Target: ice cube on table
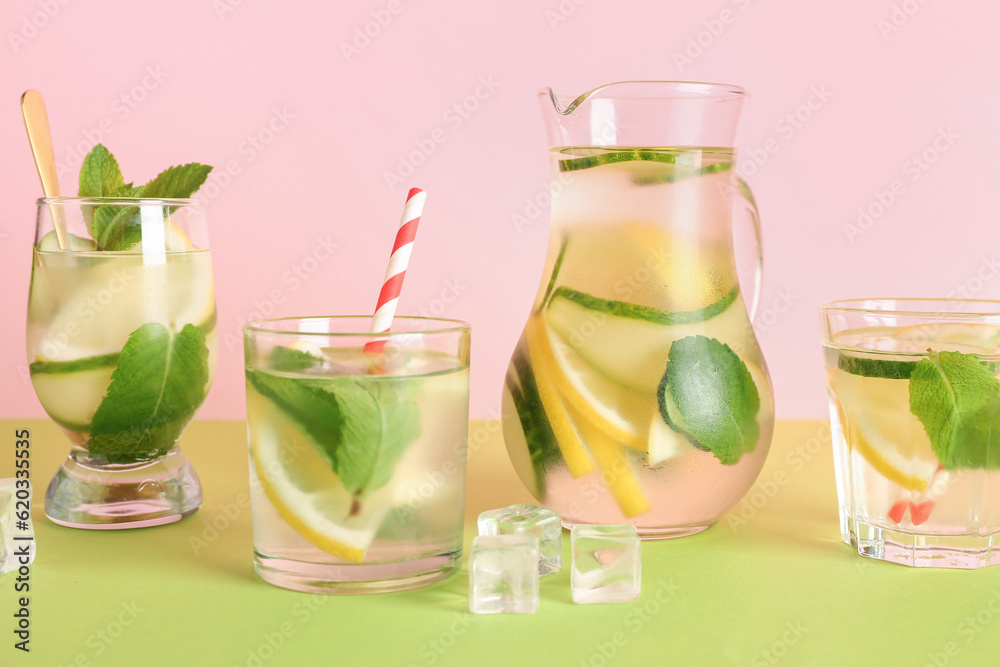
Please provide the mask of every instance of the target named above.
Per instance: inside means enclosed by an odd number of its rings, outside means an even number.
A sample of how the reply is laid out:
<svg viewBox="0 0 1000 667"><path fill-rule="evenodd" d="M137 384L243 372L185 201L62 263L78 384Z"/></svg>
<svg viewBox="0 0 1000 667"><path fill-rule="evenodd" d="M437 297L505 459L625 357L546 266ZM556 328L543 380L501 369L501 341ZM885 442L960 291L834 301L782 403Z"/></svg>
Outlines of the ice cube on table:
<svg viewBox="0 0 1000 667"><path fill-rule="evenodd" d="M578 524L571 529L571 544L572 560L571 581L573 601L578 604L609 603L620 603L638 599L641 591L641 544L635 527L630 525L592 525Z"/></svg>
<svg viewBox="0 0 1000 667"><path fill-rule="evenodd" d="M34 560L35 550L35 542L30 513L31 498L31 484L25 480L0 479L0 574L18 569L20 566L29 564ZM27 514L24 518L18 518L19 513ZM19 480L21 488L17 487Z"/></svg>
<svg viewBox="0 0 1000 667"><path fill-rule="evenodd" d="M482 512L478 518L478 533L483 535L534 534L539 537L539 557L538 570L539 576L560 572L562 559L562 526L558 514L550 510L526 503L520 503L503 508Z"/></svg>
<svg viewBox="0 0 1000 667"><path fill-rule="evenodd" d="M481 614L513 613L526 614L534 613L538 609L539 599L538 554L538 537L533 534L479 536L474 538L469 559L469 608L472 613Z"/></svg>

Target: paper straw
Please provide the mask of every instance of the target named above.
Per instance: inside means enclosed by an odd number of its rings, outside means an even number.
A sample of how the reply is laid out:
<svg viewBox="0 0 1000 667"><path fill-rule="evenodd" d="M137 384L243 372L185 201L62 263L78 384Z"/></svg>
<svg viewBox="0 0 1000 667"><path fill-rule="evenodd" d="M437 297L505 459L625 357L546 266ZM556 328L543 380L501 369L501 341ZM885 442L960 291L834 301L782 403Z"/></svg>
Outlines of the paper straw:
<svg viewBox="0 0 1000 667"><path fill-rule="evenodd" d="M369 333L377 334L389 331L393 320L410 256L427 193L418 188L411 188L408 194L399 226L397 231L383 282L377 302ZM364 347L365 353L376 354L382 352L387 341L385 337L369 340Z"/></svg>

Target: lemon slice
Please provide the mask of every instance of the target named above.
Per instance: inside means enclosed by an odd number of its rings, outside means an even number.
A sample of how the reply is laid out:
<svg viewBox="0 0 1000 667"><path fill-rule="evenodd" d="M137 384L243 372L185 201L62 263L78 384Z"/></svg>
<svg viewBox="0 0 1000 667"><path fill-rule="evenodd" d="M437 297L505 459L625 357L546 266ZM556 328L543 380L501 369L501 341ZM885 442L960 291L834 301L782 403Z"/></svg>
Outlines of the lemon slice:
<svg viewBox="0 0 1000 667"><path fill-rule="evenodd" d="M649 511L650 504L623 447L612 439L597 427L579 414L573 414L575 423L603 474L602 478L622 512L628 518L637 517Z"/></svg>
<svg viewBox="0 0 1000 667"><path fill-rule="evenodd" d="M850 424L850 443L853 449L869 463L883 477L908 490L921 492L925 491L938 466L937 461L924 458L911 458L897 442L890 440L883 435L867 416L857 414L854 421Z"/></svg>
<svg viewBox="0 0 1000 667"><path fill-rule="evenodd" d="M831 375L841 420L850 448L870 464L873 469L887 479L908 490L924 491L939 466L923 428L910 412L908 381L859 376L838 369Z"/></svg>
<svg viewBox="0 0 1000 667"><path fill-rule="evenodd" d="M295 530L312 544L326 552L352 562L361 562L391 508L395 489L391 483L367 497L356 508L353 495L345 489L329 465L309 442L264 398L248 391L248 410L259 417L253 426L250 447L255 472L263 490L282 518Z"/></svg>
<svg viewBox="0 0 1000 667"><path fill-rule="evenodd" d="M545 332L540 329L536 320L529 320L525 333L527 339L531 368L537 387L538 394L564 460L574 479L593 472L593 463L580 437L566 416L565 408L550 373L552 372L552 353Z"/></svg>
<svg viewBox="0 0 1000 667"><path fill-rule="evenodd" d="M540 317L531 325L538 328L537 335L540 350L553 361L558 368L552 372L553 380L561 395L573 408L613 439L640 451L646 451L648 438L647 427L650 414L657 410L654 400L646 400L640 394L612 382L593 369L568 346L557 337Z"/></svg>
<svg viewBox="0 0 1000 667"><path fill-rule="evenodd" d="M641 219L594 223L586 220L587 210L573 211L574 227L572 234L567 236L555 279L559 285L570 286L575 290L609 299L615 299L672 312L694 311L709 307L724 298L737 284L727 246L665 229L658 223Z"/></svg>
<svg viewBox="0 0 1000 667"><path fill-rule="evenodd" d="M194 249L194 246L183 230L177 225L168 219L165 223L165 246L168 251L175 252L189 251Z"/></svg>
<svg viewBox="0 0 1000 667"><path fill-rule="evenodd" d="M685 437L666 424L658 412L653 418L649 427L648 450L648 462L651 467L655 467L682 454L696 449Z"/></svg>
<svg viewBox="0 0 1000 667"><path fill-rule="evenodd" d="M989 324L969 323L932 322L902 328L895 332L892 339L909 343L905 347L915 349L903 351L925 351L929 349L936 351L947 351L967 353L987 353L1000 344L1000 328Z"/></svg>

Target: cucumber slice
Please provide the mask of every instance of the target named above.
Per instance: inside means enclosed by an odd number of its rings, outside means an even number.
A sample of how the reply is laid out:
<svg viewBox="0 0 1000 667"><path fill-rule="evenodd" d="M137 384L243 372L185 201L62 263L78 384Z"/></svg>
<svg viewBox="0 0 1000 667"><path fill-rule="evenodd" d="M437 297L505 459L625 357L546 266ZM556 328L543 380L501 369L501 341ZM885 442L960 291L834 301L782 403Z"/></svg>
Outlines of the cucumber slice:
<svg viewBox="0 0 1000 667"><path fill-rule="evenodd" d="M636 148L621 150L616 149L583 157L567 159L559 161L559 168L561 172L575 171L614 163L638 161L650 161L668 164L686 164L693 167L694 152L684 150L672 151ZM572 152L580 152L579 148Z"/></svg>
<svg viewBox="0 0 1000 667"><path fill-rule="evenodd" d="M562 459L557 440L542 404L531 368L523 354L519 350L514 353L512 361L513 373L509 373L505 385L510 395L521 426L529 455L535 484L533 490L538 499L544 499L546 491L546 469L551 463ZM529 480L525 479L523 472L519 468L518 473L527 484Z"/></svg>
<svg viewBox="0 0 1000 667"><path fill-rule="evenodd" d="M96 249L96 244L94 240L70 234L68 236L68 250L78 252L92 251ZM57 252L61 251L55 230L44 234L37 244L37 249L42 252Z"/></svg>
<svg viewBox="0 0 1000 667"><path fill-rule="evenodd" d="M908 380L917 365L917 361L900 361L856 356L840 353L838 357L838 368L850 374L865 377L901 380Z"/></svg>
<svg viewBox="0 0 1000 667"><path fill-rule="evenodd" d="M117 363L118 355L112 354L63 362L36 362L30 365L31 380L37 397L53 421L67 429L87 433L94 413L105 396Z"/></svg>
<svg viewBox="0 0 1000 667"><path fill-rule="evenodd" d="M701 322L716 316L728 308L739 294L738 286L734 286L722 299L704 308L691 311L666 311L634 303L605 299L564 286L558 288L553 295L553 300L562 299L572 302L586 309L617 317L645 321L655 324L668 326Z"/></svg>
<svg viewBox="0 0 1000 667"><path fill-rule="evenodd" d="M736 303L739 291L737 286L715 303L696 311L669 312L630 303L607 300L563 287L556 289L544 315L553 331L596 370L609 379L636 392L653 395L656 391L665 368L670 348L674 341L693 335L705 334L709 328L719 339L741 341L751 336L748 316L740 303Z"/></svg>
<svg viewBox="0 0 1000 667"><path fill-rule="evenodd" d="M525 412L524 399L520 387L508 376L503 389L501 409L505 419L505 429L504 438L511 463L522 482L536 499L544 499L546 490L546 478L544 458L544 452L548 444L542 445L538 441L530 416ZM512 414L515 421L514 433L508 432L507 419L511 419Z"/></svg>

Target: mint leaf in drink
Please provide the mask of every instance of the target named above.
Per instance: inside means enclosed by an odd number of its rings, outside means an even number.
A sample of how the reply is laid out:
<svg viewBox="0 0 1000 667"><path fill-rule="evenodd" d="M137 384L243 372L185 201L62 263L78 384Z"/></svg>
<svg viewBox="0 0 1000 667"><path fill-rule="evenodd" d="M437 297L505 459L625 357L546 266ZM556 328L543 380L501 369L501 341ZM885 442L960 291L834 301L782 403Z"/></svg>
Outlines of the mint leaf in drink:
<svg viewBox="0 0 1000 667"><path fill-rule="evenodd" d="M316 450L333 468L335 454L341 443L343 422L339 404L328 380L308 380L284 377L257 370L247 369L247 380L258 393L268 398L291 419L310 441Z"/></svg>
<svg viewBox="0 0 1000 667"><path fill-rule="evenodd" d="M420 413L412 394L417 382L411 379L349 377L323 378L285 377L250 368L247 373L247 380L257 392L271 400L307 437L316 450L329 464L346 490L355 495L357 502L387 484L393 476L397 464L405 450L420 434ZM299 367L309 354L287 348L275 348L268 360L270 369L275 362Z"/></svg>
<svg viewBox="0 0 1000 667"><path fill-rule="evenodd" d="M916 363L909 382L910 409L923 426L936 456L946 470L971 469L1000 469L1000 389L1000 383L987 365L974 355L955 352L940 352Z"/></svg>
<svg viewBox="0 0 1000 667"><path fill-rule="evenodd" d="M386 379L353 379L337 382L336 394L343 421L341 446L334 453L334 471L345 488L360 498L386 485L393 476L396 466L407 446L420 435L420 412L408 389L413 381Z"/></svg>
<svg viewBox="0 0 1000 667"><path fill-rule="evenodd" d="M323 361L322 359L306 351L282 346L276 346L269 354L267 358L269 369L281 372L293 372L305 370L318 367L322 365Z"/></svg>
<svg viewBox="0 0 1000 667"><path fill-rule="evenodd" d="M100 144L96 144L89 152L82 163L79 181L78 196L83 197L103 197L116 196L118 192L125 184L117 161L107 148Z"/></svg>
<svg viewBox="0 0 1000 667"><path fill-rule="evenodd" d="M752 377L745 364L729 346L717 340L703 336L690 336L673 342L668 355L668 363L657 392L660 411L667 424L684 434L693 445L705 451L710 451L725 465L735 465L744 453L753 451L759 438L759 427L756 418L760 408L760 395Z"/></svg>
<svg viewBox="0 0 1000 667"><path fill-rule="evenodd" d="M139 207L135 206L109 205L103 205L95 208L92 218L91 231L99 250L126 250L141 241L141 229Z"/></svg>
<svg viewBox="0 0 1000 667"><path fill-rule="evenodd" d="M204 331L190 323L178 332L160 323L152 322L143 325L132 333L122 350L107 393L94 414L87 446L91 454L103 457L112 463L132 463L158 458L169 451L204 399L208 388L209 375L208 352Z"/></svg>
<svg viewBox="0 0 1000 667"><path fill-rule="evenodd" d="M147 198L187 198L193 195L207 179L213 167L196 163L190 163L184 165L174 166L165 170L144 186L143 196Z"/></svg>

